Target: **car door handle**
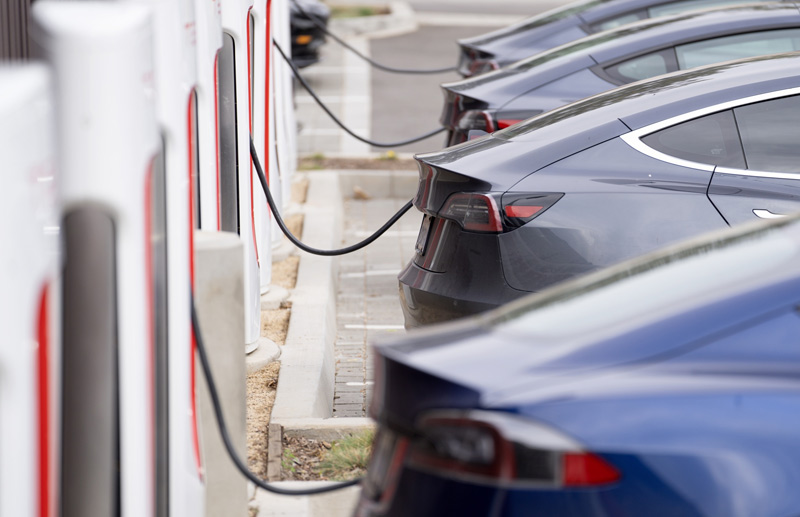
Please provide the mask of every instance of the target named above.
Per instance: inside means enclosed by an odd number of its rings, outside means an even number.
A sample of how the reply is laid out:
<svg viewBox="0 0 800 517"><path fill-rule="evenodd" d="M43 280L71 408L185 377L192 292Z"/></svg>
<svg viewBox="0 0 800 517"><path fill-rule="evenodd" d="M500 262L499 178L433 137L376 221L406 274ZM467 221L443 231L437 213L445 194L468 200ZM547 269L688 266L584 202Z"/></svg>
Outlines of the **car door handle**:
<svg viewBox="0 0 800 517"><path fill-rule="evenodd" d="M786 216L785 214L775 214L768 210L764 209L754 209L753 212L757 217L764 219L777 219L782 218Z"/></svg>

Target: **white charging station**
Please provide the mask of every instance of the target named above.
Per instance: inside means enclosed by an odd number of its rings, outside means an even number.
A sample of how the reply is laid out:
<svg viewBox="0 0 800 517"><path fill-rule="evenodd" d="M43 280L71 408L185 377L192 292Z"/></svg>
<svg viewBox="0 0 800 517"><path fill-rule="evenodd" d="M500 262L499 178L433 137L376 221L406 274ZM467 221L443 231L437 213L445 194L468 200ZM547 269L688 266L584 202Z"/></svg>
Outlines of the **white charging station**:
<svg viewBox="0 0 800 517"><path fill-rule="evenodd" d="M64 252L63 287L63 405L60 515L86 517L116 515L127 517L158 515L158 502L164 498L162 457L156 456L170 423L161 416L158 394L166 389L158 379L158 358L166 342L162 328L165 306L164 216L160 133L156 119L151 13L148 8L130 3L39 1L33 4L31 33L35 53L44 57L53 69L63 206L61 225Z"/></svg>
<svg viewBox="0 0 800 517"><path fill-rule="evenodd" d="M278 156L280 161L279 165L281 177L282 201L281 209L288 208L291 197L291 185L297 162L297 126L293 102L293 76L290 67L283 61L282 57L277 56L278 67L276 81L276 98L277 106L275 126L278 132L277 145L280 152ZM291 40L289 0L276 0L275 25L276 38L288 56L291 56Z"/></svg>
<svg viewBox="0 0 800 517"><path fill-rule="evenodd" d="M219 159L219 141L218 96L219 92L217 80L218 55L222 47L221 0L194 0L196 23L197 72L196 93L197 98L199 179L195 196L199 201L199 220L201 229L211 231L220 230Z"/></svg>
<svg viewBox="0 0 800 517"><path fill-rule="evenodd" d="M253 78L251 52L254 46L252 40L255 35L250 31L252 0L228 0L222 4L223 43L219 79L223 97L230 104L223 106L220 113L221 163L221 181L224 188L221 192L222 208L222 230L235 229L242 240L244 248L244 276L245 332L246 345L255 345L260 337L260 274L253 205L255 180L250 155L249 143L253 106L251 95ZM237 204L234 211L231 202ZM231 186L235 187L235 192L231 192Z"/></svg>
<svg viewBox="0 0 800 517"><path fill-rule="evenodd" d="M161 482L168 482L169 489L158 492L157 509L170 515L200 516L203 512L203 495L202 470L195 401L194 341L191 323L190 300L194 279L193 230L199 225L195 192L199 177L199 128L213 128L215 119L208 117L208 110L201 119L198 110L198 99L195 92L197 80L197 31L194 0L133 0L151 8L154 25L155 94L158 123L163 144L162 157L165 169L168 315L167 336L168 350L157 362L156 376L168 387L157 396L169 398L166 407L161 407L161 418L168 418L168 428L157 440ZM164 370L162 362L169 366Z"/></svg>
<svg viewBox="0 0 800 517"><path fill-rule="evenodd" d="M254 50L253 55L254 89L252 93L254 102L252 131L255 149L263 168L268 166L268 157L271 152L269 127L270 99L274 91L270 88L269 71L271 43L270 38L271 8L272 0L255 0L251 10ZM254 178L254 205L255 225L259 256L261 260L260 277L260 293L263 294L269 291L271 280L272 246L270 212L258 178Z"/></svg>
<svg viewBox="0 0 800 517"><path fill-rule="evenodd" d="M279 4L281 0L268 0L270 12L270 24L269 45L270 63L268 81L269 88L272 93L269 100L268 154L262 161L269 183L273 199L277 208L284 208L283 198L282 177L280 167L282 151L278 148L280 120L278 107L280 103L278 89L282 83L279 79L279 74L283 67L282 58L275 48L273 41L278 41L281 23L280 8ZM278 247L283 241L283 235L274 218L271 224L272 247Z"/></svg>
<svg viewBox="0 0 800 517"><path fill-rule="evenodd" d="M0 67L0 169L3 187L0 191L0 235L5 247L0 259L0 314L4 335L0 343L0 485L0 515L27 517L54 517L57 498L56 463L59 451L57 436L59 398L57 394L57 373L60 369L60 333L55 325L58 308L57 268L58 264L58 194L55 155L54 129L51 124L54 114L49 73L43 65L6 65Z"/></svg>

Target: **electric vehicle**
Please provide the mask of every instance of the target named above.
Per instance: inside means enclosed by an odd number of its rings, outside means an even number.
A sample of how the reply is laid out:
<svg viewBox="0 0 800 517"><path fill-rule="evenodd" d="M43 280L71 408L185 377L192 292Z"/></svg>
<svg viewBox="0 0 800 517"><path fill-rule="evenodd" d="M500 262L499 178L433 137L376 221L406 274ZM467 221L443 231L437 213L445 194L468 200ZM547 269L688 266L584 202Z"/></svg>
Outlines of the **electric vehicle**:
<svg viewBox="0 0 800 517"><path fill-rule="evenodd" d="M400 296L407 328L484 311L549 286L702 233L759 218L773 218L800 210L800 148L795 144L800 138L800 54L788 53L728 62L669 74L631 84L573 103L478 139L432 153L417 155L420 182L413 202L423 215L414 255L399 276Z"/></svg>
<svg viewBox="0 0 800 517"><path fill-rule="evenodd" d="M586 36L645 19L718 6L753 3L747 0L679 0L675 1L653 0L581 0L532 17L514 25L485 34L457 41L460 48L458 71L464 78L496 69L543 51Z"/></svg>
<svg viewBox="0 0 800 517"><path fill-rule="evenodd" d="M412 333L401 339L376 344L375 388L371 410L379 426L357 515L361 517L420 515L455 516L643 516L783 516L800 514L800 434L800 350L797 338L800 327L800 224L796 217L728 230L573 281L475 318Z"/></svg>
<svg viewBox="0 0 800 517"><path fill-rule="evenodd" d="M325 33L299 9L314 17L316 22L326 25L330 16L330 8L317 0L293 0L289 2L290 12L291 46L292 61L299 68L303 68L320 61L319 50L326 40Z"/></svg>
<svg viewBox="0 0 800 517"><path fill-rule="evenodd" d="M624 84L670 72L734 59L781 52L800 50L800 11L795 4L775 3L740 6L701 11L647 20L577 40L520 61L490 74L442 85L445 100L440 122L448 129L448 146L460 143L475 135L496 130L565 104Z"/></svg>

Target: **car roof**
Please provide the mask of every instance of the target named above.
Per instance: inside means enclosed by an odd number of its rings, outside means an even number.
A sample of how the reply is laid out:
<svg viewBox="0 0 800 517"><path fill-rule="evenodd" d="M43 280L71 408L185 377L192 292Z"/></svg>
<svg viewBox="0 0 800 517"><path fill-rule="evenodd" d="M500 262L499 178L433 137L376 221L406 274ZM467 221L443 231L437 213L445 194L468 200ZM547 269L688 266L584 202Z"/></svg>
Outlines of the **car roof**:
<svg viewBox="0 0 800 517"><path fill-rule="evenodd" d="M667 17L649 19L585 37L526 58L496 71L455 82L442 84L442 88L468 97L487 101L506 102L509 96L529 91L576 71L609 61L625 58L629 56L691 41L703 40L730 34L746 33L772 29L800 27L800 11L795 4L768 3L728 7L703 11L695 11ZM498 96L505 97L499 101Z"/></svg>
<svg viewBox="0 0 800 517"><path fill-rule="evenodd" d="M466 47L490 49L494 47L501 48L507 45L514 46L514 40L534 41L550 36L571 26L588 25L611 18L660 5L679 3L673 0L583 0L544 12L507 27L469 38L459 39L459 44ZM755 2L764 0L752 0Z"/></svg>
<svg viewBox="0 0 800 517"><path fill-rule="evenodd" d="M732 61L668 74L622 86L564 106L478 139L436 152L417 155L418 161L497 184L520 179L519 164L523 160L528 174L568 156L628 132L686 113L752 96L800 87L800 52L791 52ZM498 178L497 173L506 169L505 178Z"/></svg>

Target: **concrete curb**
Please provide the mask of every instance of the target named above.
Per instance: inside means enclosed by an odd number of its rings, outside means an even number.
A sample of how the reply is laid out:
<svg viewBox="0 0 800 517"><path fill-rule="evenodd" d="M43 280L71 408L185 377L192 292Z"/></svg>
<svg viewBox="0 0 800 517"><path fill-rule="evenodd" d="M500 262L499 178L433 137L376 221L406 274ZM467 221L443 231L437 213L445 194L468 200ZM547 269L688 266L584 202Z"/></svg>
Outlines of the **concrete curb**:
<svg viewBox="0 0 800 517"><path fill-rule="evenodd" d="M373 426L369 418L331 418L332 411L335 371L334 345L336 338L336 317L337 263L335 259L310 255L303 253L300 260L297 285L291 296L292 314L283 355L275 403L270 422L281 425L287 434L309 438L333 440ZM308 174L310 180L304 227L304 242L323 248L336 248L341 246L343 221L343 200L351 196L355 185L376 198L400 197L415 189L418 177L414 171L342 170L313 172Z"/></svg>
<svg viewBox="0 0 800 517"><path fill-rule="evenodd" d="M332 347L327 345L334 342L336 334L336 262L332 258L306 254L301 254L297 283L291 297L293 309L282 358L282 363L275 403L270 421L281 423L300 418L324 418L331 415L332 407L335 364ZM304 242L319 248L332 249L341 244L342 218L341 191L336 173L320 172L309 176L311 180L305 207Z"/></svg>

